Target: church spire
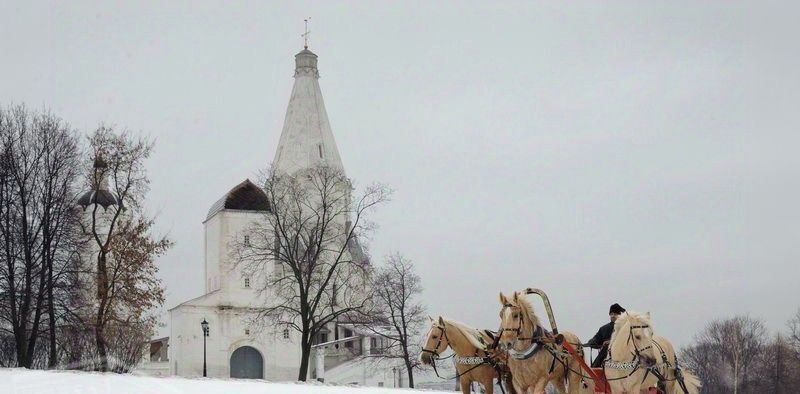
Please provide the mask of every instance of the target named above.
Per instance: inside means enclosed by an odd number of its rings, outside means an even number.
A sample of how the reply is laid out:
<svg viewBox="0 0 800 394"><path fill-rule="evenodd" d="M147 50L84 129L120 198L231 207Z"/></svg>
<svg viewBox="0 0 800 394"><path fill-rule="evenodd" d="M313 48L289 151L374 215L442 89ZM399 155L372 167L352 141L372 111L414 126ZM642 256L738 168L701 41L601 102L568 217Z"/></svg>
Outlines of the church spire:
<svg viewBox="0 0 800 394"><path fill-rule="evenodd" d="M318 78L317 55L306 48L295 55L296 68L294 76L295 80L288 106L281 135L273 164L278 171L291 174L301 170L321 165L325 165L343 170L343 167L330 125L326 111Z"/></svg>
<svg viewBox="0 0 800 394"><path fill-rule="evenodd" d="M311 18L309 16L308 18L304 20L305 26L305 30L304 34L300 35L304 38L304 49L308 49L308 40L310 35L310 31L308 29L308 23Z"/></svg>

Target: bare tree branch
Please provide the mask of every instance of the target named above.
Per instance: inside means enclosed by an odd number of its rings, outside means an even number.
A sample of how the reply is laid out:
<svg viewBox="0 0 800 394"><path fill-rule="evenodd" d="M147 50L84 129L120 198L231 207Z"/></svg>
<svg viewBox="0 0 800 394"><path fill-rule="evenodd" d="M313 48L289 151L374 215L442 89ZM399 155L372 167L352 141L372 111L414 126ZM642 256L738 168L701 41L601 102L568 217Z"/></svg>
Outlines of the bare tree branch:
<svg viewBox="0 0 800 394"><path fill-rule="evenodd" d="M248 229L249 242L245 243L242 237L236 237L232 247L232 260L241 267L244 274L257 279L255 288L267 303L254 314L254 320L263 326L291 328L301 333L301 365L297 379L306 380L311 346L328 324L349 319L369 306L369 296L366 291L370 268L360 243L374 227L367 219L375 207L388 200L391 191L387 187L377 184L370 186L354 199L352 183L341 171L330 167L321 166L291 175L268 170L263 179L263 188L270 204L270 210Z"/></svg>

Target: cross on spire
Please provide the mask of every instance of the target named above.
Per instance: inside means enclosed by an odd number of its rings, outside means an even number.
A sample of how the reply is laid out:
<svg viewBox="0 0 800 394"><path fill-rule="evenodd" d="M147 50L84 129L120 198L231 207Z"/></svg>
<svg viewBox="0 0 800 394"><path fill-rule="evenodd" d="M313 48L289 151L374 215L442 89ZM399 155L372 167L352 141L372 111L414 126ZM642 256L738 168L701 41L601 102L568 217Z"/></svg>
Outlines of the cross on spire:
<svg viewBox="0 0 800 394"><path fill-rule="evenodd" d="M308 49L308 39L310 35L310 31L308 29L308 23L311 18L312 17L308 17L308 18L304 20L305 26L305 33L300 36L304 38L304 49Z"/></svg>

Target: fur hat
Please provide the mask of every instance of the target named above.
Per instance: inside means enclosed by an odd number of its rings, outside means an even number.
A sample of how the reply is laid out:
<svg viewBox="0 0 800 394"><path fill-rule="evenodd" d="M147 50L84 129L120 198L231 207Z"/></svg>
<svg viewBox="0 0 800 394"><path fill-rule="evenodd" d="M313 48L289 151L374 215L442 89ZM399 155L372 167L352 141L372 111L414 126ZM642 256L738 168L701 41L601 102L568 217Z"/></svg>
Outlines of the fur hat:
<svg viewBox="0 0 800 394"><path fill-rule="evenodd" d="M611 305L609 310L609 314L621 314L625 312L626 310L617 303Z"/></svg>

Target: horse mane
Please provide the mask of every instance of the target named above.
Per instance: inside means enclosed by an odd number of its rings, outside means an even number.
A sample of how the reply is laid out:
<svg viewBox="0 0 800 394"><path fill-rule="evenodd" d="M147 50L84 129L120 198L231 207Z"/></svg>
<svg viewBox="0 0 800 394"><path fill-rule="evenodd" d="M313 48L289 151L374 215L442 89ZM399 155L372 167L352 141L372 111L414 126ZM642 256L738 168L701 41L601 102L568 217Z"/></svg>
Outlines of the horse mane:
<svg viewBox="0 0 800 394"><path fill-rule="evenodd" d="M524 316L532 323L534 327L540 326L540 322L538 317L535 313L533 305L531 301L526 298L526 293L517 291L514 295L518 302L520 308Z"/></svg>
<svg viewBox="0 0 800 394"><path fill-rule="evenodd" d="M652 323L650 317L646 314L633 311L627 311L620 315L615 322L615 329L622 326L627 323L631 323L635 322L639 325L648 325L651 331L654 332Z"/></svg>
<svg viewBox="0 0 800 394"><path fill-rule="evenodd" d="M482 342L482 336L481 332L477 329L470 327L463 323L455 320L442 318L447 325L452 327L468 340L470 344L478 349L486 350L486 344Z"/></svg>
<svg viewBox="0 0 800 394"><path fill-rule="evenodd" d="M627 331L623 331L627 324L648 325L651 333L654 333L652 324L650 318L645 314L633 311L626 311L619 316L614 323L614 330L610 339L611 351L614 353L623 352L620 354L625 354L627 351L627 344L621 348L618 346L613 346L617 341L624 342L626 341L626 335L628 335Z"/></svg>

